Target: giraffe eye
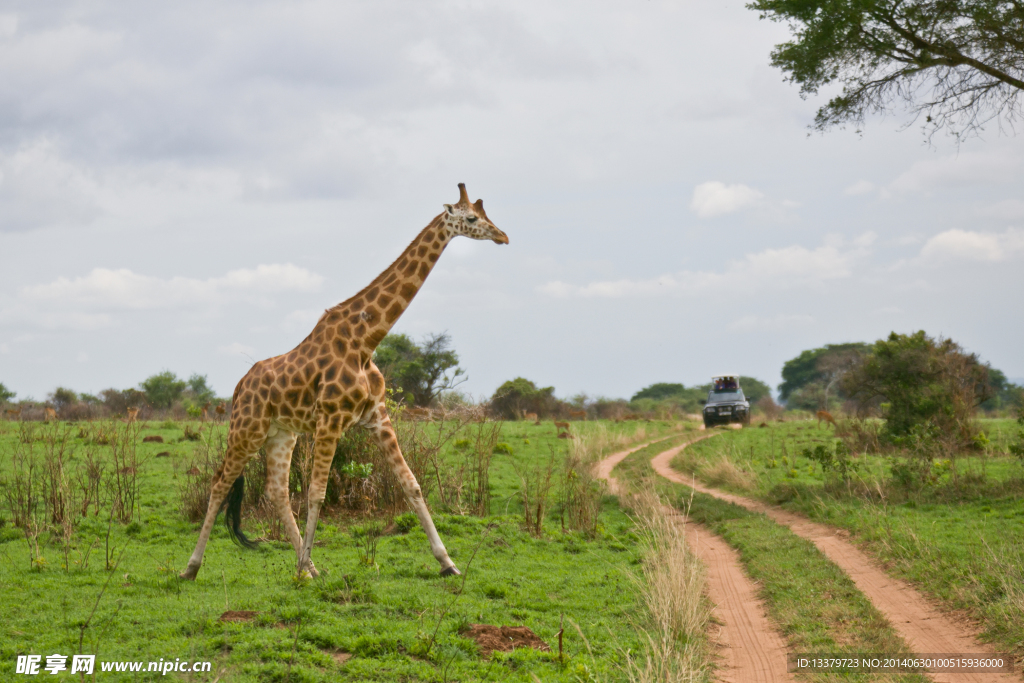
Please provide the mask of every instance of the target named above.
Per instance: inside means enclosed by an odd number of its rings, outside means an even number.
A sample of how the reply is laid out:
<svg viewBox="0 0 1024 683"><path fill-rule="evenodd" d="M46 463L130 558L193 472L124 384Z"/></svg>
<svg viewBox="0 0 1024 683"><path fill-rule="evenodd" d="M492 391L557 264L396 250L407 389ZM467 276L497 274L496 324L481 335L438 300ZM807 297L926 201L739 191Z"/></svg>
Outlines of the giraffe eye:
<svg viewBox="0 0 1024 683"><path fill-rule="evenodd" d="M478 216L471 215L466 217L466 221L470 223L474 223L478 220Z"/></svg>

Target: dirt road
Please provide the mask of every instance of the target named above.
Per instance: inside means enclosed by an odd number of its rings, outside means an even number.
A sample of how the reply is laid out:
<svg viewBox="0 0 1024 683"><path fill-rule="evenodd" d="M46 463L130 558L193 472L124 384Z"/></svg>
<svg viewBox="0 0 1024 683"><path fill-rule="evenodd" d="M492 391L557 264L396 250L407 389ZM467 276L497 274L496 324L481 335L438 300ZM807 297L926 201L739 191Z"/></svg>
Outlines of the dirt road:
<svg viewBox="0 0 1024 683"><path fill-rule="evenodd" d="M810 521L799 515L750 499L703 486L671 468L670 463L675 456L694 441L662 452L650 461L654 470L666 479L689 486L698 491L766 515L778 523L787 526L797 535L811 541L834 563L842 569L880 612L884 615L915 653L949 653L994 654L993 647L977 642L974 633L958 625L934 607L914 587L888 575L874 564L869 557L841 536L844 532ZM1019 683L1020 677L1010 674L988 673L984 674L936 673L929 676L937 683Z"/></svg>
<svg viewBox="0 0 1024 683"><path fill-rule="evenodd" d="M718 654L722 657L717 678L728 683L781 683L795 680L787 671L785 643L766 617L763 605L757 596L756 587L744 573L737 553L722 539L699 525L687 523L685 537L690 546L707 567L708 591L714 606L714 618L721 626L717 638ZM647 443L612 455L599 462L595 469L596 476L607 480L613 493L618 493L617 481L611 476L612 469L630 454L651 444ZM686 521L675 509L665 506L662 510L682 524Z"/></svg>

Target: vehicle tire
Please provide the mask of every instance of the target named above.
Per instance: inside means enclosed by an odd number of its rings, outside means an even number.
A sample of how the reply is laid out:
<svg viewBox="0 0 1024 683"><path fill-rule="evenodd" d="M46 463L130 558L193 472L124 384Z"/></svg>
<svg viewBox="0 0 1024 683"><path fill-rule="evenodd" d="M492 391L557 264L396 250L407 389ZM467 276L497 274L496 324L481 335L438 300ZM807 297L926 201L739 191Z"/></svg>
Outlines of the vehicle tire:
<svg viewBox="0 0 1024 683"><path fill-rule="evenodd" d="M705 429L709 429L713 427L714 426L713 422L711 422L706 419L705 418L704 423Z"/></svg>

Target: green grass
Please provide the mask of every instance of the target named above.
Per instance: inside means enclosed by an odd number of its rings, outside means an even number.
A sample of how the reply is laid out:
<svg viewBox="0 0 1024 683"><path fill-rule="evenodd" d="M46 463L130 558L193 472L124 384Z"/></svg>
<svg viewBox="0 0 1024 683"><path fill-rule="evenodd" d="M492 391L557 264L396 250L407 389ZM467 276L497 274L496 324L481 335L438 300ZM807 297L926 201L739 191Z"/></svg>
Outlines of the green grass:
<svg viewBox="0 0 1024 683"><path fill-rule="evenodd" d="M690 519L702 523L721 536L738 551L746 574L759 585L759 594L765 602L769 618L779 629L793 653L862 653L873 652L908 653L904 642L849 578L811 543L764 516L657 477L650 465L650 459L673 444L648 447L629 456L614 472L638 485L653 481L662 496L688 515ZM879 677L871 679L923 683L928 678L915 674L905 674L889 678ZM835 680L840 674L818 674L809 680Z"/></svg>
<svg viewBox="0 0 1024 683"><path fill-rule="evenodd" d="M991 440L987 454L957 458L955 474L951 465L942 464L934 481L918 490L908 491L892 484L889 458L866 455L854 458L856 469L847 483L821 471L819 466L801 455L804 448L835 444L830 429L818 428L814 422L777 423L768 428L727 432L687 449L672 465L681 471L701 473L724 455L750 476L751 488L722 486L802 513L815 520L845 528L891 572L910 581L951 609L964 611L982 624L984 639L993 642L997 648L1024 656L1024 473L1021 462L1005 453L1016 426L1011 420L982 420Z"/></svg>
<svg viewBox="0 0 1024 683"><path fill-rule="evenodd" d="M555 439L552 425L505 424L501 439L514 453L495 456L491 472L492 517L435 515L436 527L466 578L440 578L425 536L413 519L400 518L398 526L409 531L380 538L374 567L362 561L357 519L322 516L313 555L322 577L311 581L296 581L294 551L284 542L266 542L253 552L234 547L220 523L212 535L198 579L187 583L177 578L196 542L197 526L184 521L178 511L175 467L184 468L196 445L182 441L180 425L154 424L141 435L160 434L167 443L138 445L142 456L140 518L130 526L112 524L110 545L123 555L115 573L104 569L104 541L108 528L106 512L82 520L75 534L70 568L65 570L56 538L45 532L40 538L44 568L35 567L22 533L7 524L0 528L0 599L5 617L0 625L0 678L13 677L17 654L77 654L81 627L97 604L80 652L98 655L98 661L180 659L213 661L212 673L192 675L195 681L229 681L444 680L563 681L623 679L623 653L642 648L634 626L643 616L632 579L640 554L632 523L610 495L603 499L596 538L561 531L553 504L540 539L522 531L513 459L534 464L565 457L566 441ZM565 663L554 654L523 650L482 659L475 644L458 633L467 623L526 625L555 648L561 615L565 615ZM607 436L625 432L647 439L672 432L672 424L574 425ZM9 472L12 452L19 447L17 427L5 425L0 437L0 473ZM227 609L260 612L252 623L222 623L217 618ZM107 448L75 438L72 464L80 463L89 447L102 456ZM99 680L159 680L162 675L100 674ZM354 656L339 666L330 655L341 650ZM588 641L584 643L569 621L577 623Z"/></svg>

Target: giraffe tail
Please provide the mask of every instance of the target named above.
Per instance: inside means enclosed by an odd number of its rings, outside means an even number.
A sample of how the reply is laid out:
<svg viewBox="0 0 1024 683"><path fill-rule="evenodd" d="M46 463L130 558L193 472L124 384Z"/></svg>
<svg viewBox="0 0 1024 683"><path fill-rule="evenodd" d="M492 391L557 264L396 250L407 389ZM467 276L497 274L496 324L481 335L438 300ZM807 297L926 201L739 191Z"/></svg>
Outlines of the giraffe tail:
<svg viewBox="0 0 1024 683"><path fill-rule="evenodd" d="M233 541L245 548L252 549L258 546L258 542L248 539L241 529L241 510L244 493L244 475L240 475L235 481L226 498L223 505L225 512L225 520L228 531Z"/></svg>

